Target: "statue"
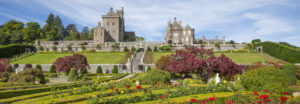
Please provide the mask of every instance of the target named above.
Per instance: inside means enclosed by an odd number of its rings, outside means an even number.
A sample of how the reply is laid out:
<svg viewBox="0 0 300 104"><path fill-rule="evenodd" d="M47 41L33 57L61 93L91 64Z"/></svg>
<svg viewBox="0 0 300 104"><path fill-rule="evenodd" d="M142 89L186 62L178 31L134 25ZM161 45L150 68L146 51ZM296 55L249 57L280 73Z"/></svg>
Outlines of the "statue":
<svg viewBox="0 0 300 104"><path fill-rule="evenodd" d="M215 82L216 86L220 81L220 78L218 73L217 73L215 78Z"/></svg>

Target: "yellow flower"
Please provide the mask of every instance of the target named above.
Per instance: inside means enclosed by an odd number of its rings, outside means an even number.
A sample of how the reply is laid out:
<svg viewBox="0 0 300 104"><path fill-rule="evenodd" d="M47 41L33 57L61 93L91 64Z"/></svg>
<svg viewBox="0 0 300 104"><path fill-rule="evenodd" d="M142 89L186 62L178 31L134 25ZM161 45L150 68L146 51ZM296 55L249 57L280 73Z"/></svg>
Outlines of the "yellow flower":
<svg viewBox="0 0 300 104"><path fill-rule="evenodd" d="M193 81L190 81L190 83L193 83Z"/></svg>
<svg viewBox="0 0 300 104"><path fill-rule="evenodd" d="M216 89L213 89L214 92Z"/></svg>
<svg viewBox="0 0 300 104"><path fill-rule="evenodd" d="M72 88L75 90L77 88Z"/></svg>
<svg viewBox="0 0 300 104"><path fill-rule="evenodd" d="M222 81L225 83L227 83L227 80Z"/></svg>
<svg viewBox="0 0 300 104"><path fill-rule="evenodd" d="M121 94L125 93L123 92L125 91L121 91Z"/></svg>

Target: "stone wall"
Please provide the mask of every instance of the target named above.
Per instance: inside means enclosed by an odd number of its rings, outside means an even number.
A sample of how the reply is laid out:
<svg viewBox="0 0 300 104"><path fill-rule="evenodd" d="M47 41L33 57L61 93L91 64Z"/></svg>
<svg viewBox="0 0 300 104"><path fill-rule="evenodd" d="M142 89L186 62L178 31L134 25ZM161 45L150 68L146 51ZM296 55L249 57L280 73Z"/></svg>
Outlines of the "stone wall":
<svg viewBox="0 0 300 104"><path fill-rule="evenodd" d="M99 49L96 48L97 44L93 44L95 43L92 41L56 41L58 43L58 45L54 45L54 43L55 41L42 41L40 42L36 42L35 46L36 46L37 49L39 45L43 46L44 50L42 51L50 51L52 50L51 46L55 46L57 47L57 51L61 52L63 51L67 51L67 45L72 44L72 50L76 52L77 51L82 51L80 43L81 44L86 43L88 44L83 46L87 49L85 50L97 50L107 52L115 50L116 51L123 51L126 46L129 50L130 49L133 47L137 48L135 49L142 48L147 49L147 47L150 47L153 51L154 47L157 47L158 48L167 44L163 42L147 42L143 41L137 42L120 42L118 48L113 49L115 48L111 47L117 43L112 42L108 42L101 44L99 44L101 48ZM200 47L203 45L207 49L213 49L216 51L225 51L238 49L242 49L247 45L245 44L220 44L220 48L218 48L214 45L216 44L193 44L188 46L193 46ZM178 50L185 49L185 44L173 44L173 50Z"/></svg>

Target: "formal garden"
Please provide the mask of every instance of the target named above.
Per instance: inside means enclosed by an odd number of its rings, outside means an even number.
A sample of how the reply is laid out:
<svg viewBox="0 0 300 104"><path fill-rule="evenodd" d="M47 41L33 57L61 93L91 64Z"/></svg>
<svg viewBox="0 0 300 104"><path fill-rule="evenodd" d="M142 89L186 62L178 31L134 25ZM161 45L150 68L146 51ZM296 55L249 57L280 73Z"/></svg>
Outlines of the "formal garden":
<svg viewBox="0 0 300 104"><path fill-rule="evenodd" d="M258 104L296 104L300 102L299 91L300 79L300 67L293 64L300 61L293 58L281 58L269 52L277 52L275 51L267 51L272 49L265 48L265 53L254 52L250 51L242 52L233 51L223 52L214 52L213 50L194 47L188 47L184 50L171 51L155 50L146 50L145 54L144 63L154 63L156 68L147 67L146 73L122 73L118 72L118 68L114 67L111 73L107 73L99 66L95 72L88 72L89 68L89 64L121 64L125 60L132 55L135 50L131 51L127 50L123 52L86 52L66 53L52 52L44 53L38 52L12 59L2 58L0 61L0 103L15 103L13 104L34 103L42 104L49 103L67 103L90 104L117 104L130 103L153 104L169 103L172 104ZM50 71L43 71L41 65L32 66L31 64L52 64ZM274 44L286 52L295 50L280 44L271 43ZM26 64L24 70L16 73L15 71L19 64ZM11 50L16 50L15 48L7 47L0 47L1 52ZM51 80L60 80L64 78L66 83L56 83ZM14 47L24 48L29 46L17 45L11 45ZM265 45L271 45L267 42L259 43ZM12 56L10 53L6 56Z"/></svg>

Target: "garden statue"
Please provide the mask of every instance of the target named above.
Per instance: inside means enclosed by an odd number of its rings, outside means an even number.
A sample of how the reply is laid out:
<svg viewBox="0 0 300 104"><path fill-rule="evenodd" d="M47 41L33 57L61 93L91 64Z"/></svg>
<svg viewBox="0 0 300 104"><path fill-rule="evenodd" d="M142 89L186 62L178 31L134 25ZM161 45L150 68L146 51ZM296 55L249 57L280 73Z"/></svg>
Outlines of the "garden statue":
<svg viewBox="0 0 300 104"><path fill-rule="evenodd" d="M216 86L220 81L220 78L218 73L217 73L215 78L215 82Z"/></svg>

